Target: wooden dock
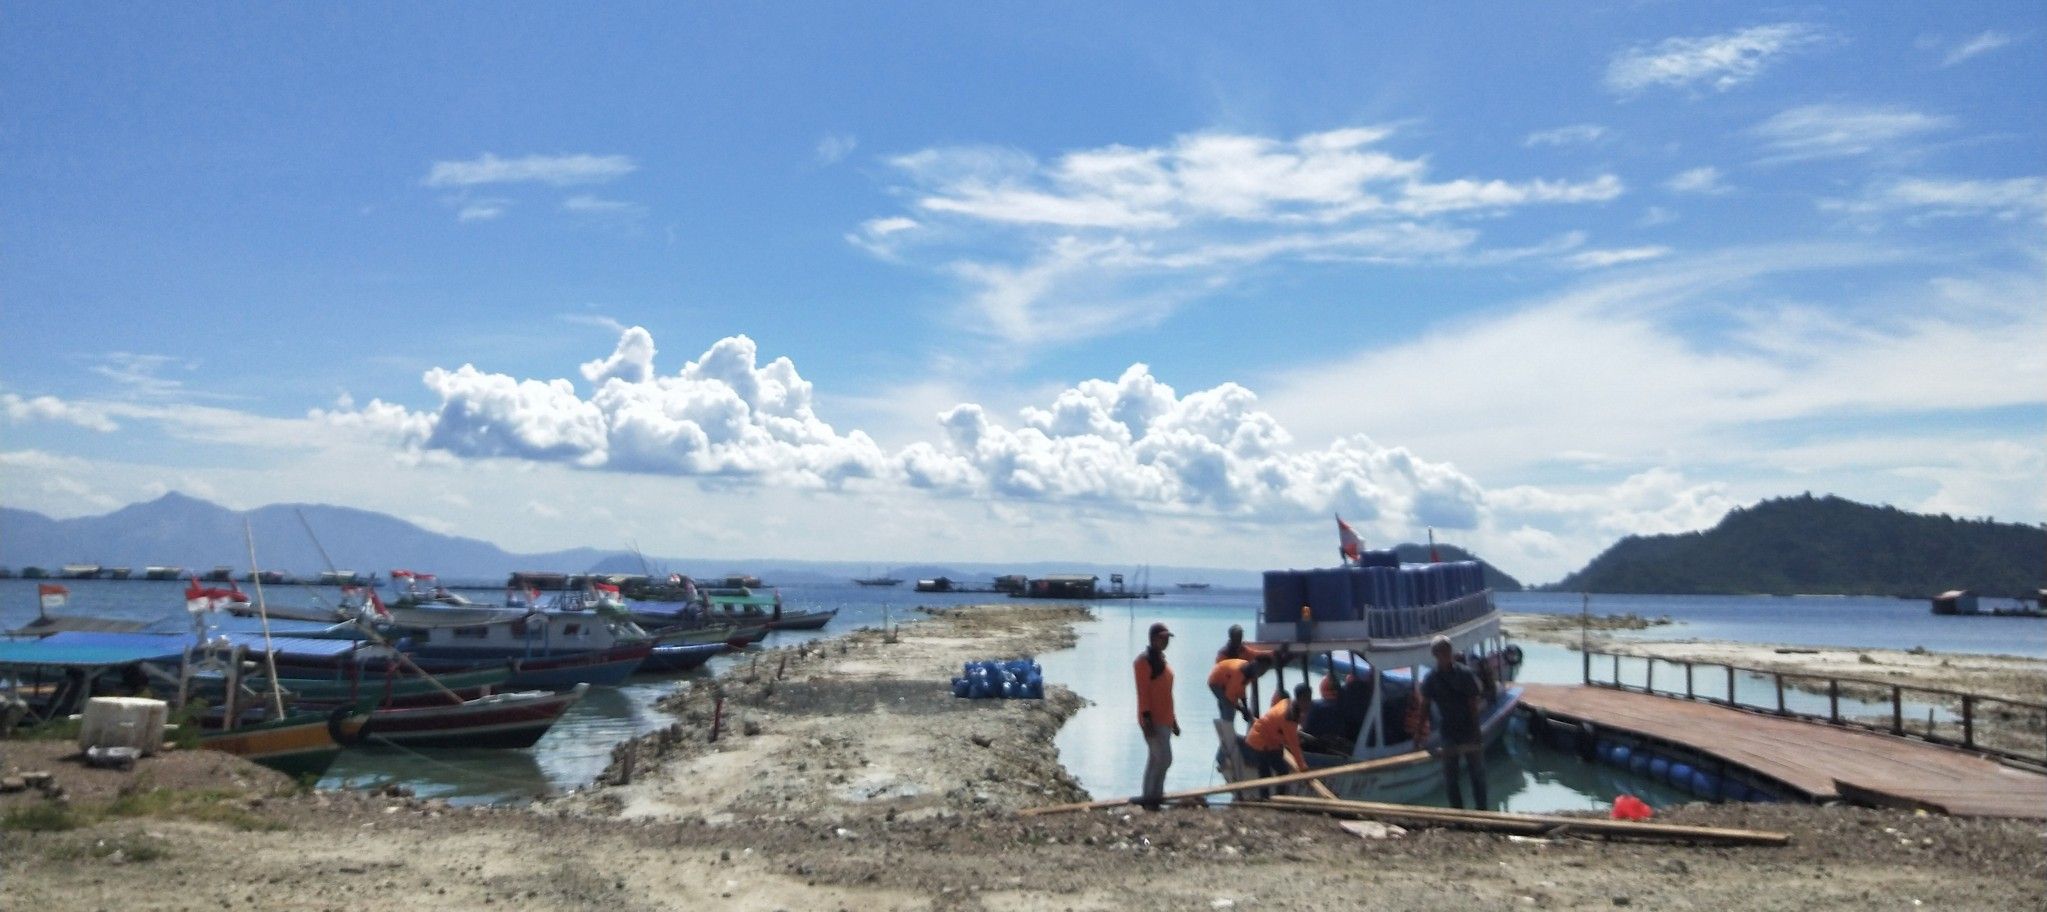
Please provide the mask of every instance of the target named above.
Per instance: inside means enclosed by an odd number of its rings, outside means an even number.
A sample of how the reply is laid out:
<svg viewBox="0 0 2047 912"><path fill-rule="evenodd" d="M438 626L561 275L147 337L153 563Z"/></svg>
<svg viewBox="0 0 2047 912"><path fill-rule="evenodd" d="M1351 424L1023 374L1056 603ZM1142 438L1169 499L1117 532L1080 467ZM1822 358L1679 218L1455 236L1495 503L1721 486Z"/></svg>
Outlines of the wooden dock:
<svg viewBox="0 0 2047 912"><path fill-rule="evenodd" d="M1841 799L1860 803L1924 809L1959 816L1999 817L2047 820L2047 776L2016 768L1965 751L1864 730L1739 710L1709 703L1590 686L1523 684L1522 705L1557 719L1580 722L1664 742L1768 776L1818 800Z"/></svg>

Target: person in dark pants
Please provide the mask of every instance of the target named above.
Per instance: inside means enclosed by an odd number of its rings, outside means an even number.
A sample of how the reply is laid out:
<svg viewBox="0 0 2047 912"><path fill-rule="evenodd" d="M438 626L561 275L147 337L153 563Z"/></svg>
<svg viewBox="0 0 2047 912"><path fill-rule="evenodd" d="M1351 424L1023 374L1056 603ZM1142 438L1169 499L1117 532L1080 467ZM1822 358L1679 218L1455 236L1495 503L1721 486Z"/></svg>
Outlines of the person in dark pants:
<svg viewBox="0 0 2047 912"><path fill-rule="evenodd" d="M1139 803L1148 809L1157 810L1162 801L1165 775L1172 761L1171 738L1180 735L1174 710L1174 675L1163 654L1172 635L1164 623L1155 623L1150 627L1148 648L1135 659L1133 664L1140 726L1147 745L1148 755Z"/></svg>
<svg viewBox="0 0 2047 912"><path fill-rule="evenodd" d="M1438 720L1441 742L1438 750L1450 806L1463 808L1459 779L1460 765L1467 771L1476 809L1486 809L1489 805L1485 781L1485 771L1479 721L1482 715L1482 686L1476 674L1467 666L1456 661L1453 645L1446 637L1439 636L1431 643L1436 666L1421 686L1422 695L1433 707Z"/></svg>

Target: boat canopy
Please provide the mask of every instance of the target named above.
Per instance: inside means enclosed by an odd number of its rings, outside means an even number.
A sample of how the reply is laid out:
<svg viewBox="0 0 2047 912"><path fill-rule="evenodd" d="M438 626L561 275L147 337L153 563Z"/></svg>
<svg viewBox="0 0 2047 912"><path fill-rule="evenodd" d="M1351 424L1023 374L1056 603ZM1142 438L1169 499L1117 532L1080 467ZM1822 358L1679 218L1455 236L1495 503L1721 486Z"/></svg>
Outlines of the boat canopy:
<svg viewBox="0 0 2047 912"><path fill-rule="evenodd" d="M191 635L130 633L62 632L37 642L63 648L124 650L136 654L130 661L179 658L195 641ZM290 637L270 637L266 649L282 655L317 657L329 657L347 653L361 645L358 640ZM243 633L224 633L214 637L215 642L224 641L230 647L239 646L258 653L266 651L265 638L259 634Z"/></svg>
<svg viewBox="0 0 2047 912"><path fill-rule="evenodd" d="M182 647L166 652L161 638L145 636L139 639L129 634L83 634L65 633L38 640L0 640L0 667L11 668L57 667L91 669L108 668L173 657L181 653ZM58 642L62 638L77 636L102 638L98 640Z"/></svg>

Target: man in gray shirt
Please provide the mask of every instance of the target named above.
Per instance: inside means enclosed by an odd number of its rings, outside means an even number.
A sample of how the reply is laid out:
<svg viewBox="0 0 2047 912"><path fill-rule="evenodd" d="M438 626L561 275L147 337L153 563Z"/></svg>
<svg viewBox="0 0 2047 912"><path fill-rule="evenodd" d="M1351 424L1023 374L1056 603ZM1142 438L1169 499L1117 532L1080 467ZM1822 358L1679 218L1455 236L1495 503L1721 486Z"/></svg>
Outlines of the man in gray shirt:
<svg viewBox="0 0 2047 912"><path fill-rule="evenodd" d="M1479 723L1482 713L1482 686L1476 674L1467 666L1457 662L1452 643L1448 638L1439 636L1431 644L1436 666L1420 686L1423 696L1434 707L1441 739L1439 756L1450 806L1463 808L1459 779L1459 765L1467 768L1476 809L1488 809L1482 741Z"/></svg>

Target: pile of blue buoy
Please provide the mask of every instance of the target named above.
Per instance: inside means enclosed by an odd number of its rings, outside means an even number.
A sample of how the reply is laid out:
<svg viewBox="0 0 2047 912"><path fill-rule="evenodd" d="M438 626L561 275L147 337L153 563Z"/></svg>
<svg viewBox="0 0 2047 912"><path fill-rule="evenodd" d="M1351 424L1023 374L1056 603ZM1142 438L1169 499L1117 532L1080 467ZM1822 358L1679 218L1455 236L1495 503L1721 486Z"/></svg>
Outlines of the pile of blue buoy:
<svg viewBox="0 0 2047 912"><path fill-rule="evenodd" d="M1042 699L1044 694L1042 671L1038 663L1031 659L972 661L964 663L963 674L952 679L952 692L955 697L973 699Z"/></svg>

